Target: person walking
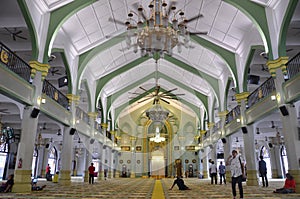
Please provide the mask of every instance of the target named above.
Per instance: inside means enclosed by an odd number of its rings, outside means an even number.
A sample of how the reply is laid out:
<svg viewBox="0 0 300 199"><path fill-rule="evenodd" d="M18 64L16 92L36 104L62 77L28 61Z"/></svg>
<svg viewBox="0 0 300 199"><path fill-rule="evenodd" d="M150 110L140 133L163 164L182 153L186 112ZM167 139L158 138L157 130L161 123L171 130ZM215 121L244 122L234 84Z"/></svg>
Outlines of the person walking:
<svg viewBox="0 0 300 199"><path fill-rule="evenodd" d="M219 172L220 180L220 184L222 184L222 177L224 181L224 184L226 184L225 173L226 173L226 169L225 164L224 166L222 161L221 160L219 167Z"/></svg>
<svg viewBox="0 0 300 199"><path fill-rule="evenodd" d="M238 154L236 150L232 150L232 155L231 155L227 158L226 165L226 166L230 166L230 168L232 179L231 177L232 183L232 189L233 199L236 199L236 184L238 184L240 199L244 198L243 197L243 190L242 181L244 176L244 162L243 158L239 155Z"/></svg>
<svg viewBox="0 0 300 199"><path fill-rule="evenodd" d="M92 162L88 169L89 173L89 184L94 184L94 178L95 166L94 168L93 164Z"/></svg>
<svg viewBox="0 0 300 199"><path fill-rule="evenodd" d="M217 167L214 162L215 161L211 161L211 166L210 164L209 172L211 179L211 183L212 185L214 181L216 185L217 183Z"/></svg>
<svg viewBox="0 0 300 199"><path fill-rule="evenodd" d="M266 187L264 186L268 187L267 170L266 163L263 159L263 156L260 156L259 167L259 175L262 179L263 188L264 187Z"/></svg>

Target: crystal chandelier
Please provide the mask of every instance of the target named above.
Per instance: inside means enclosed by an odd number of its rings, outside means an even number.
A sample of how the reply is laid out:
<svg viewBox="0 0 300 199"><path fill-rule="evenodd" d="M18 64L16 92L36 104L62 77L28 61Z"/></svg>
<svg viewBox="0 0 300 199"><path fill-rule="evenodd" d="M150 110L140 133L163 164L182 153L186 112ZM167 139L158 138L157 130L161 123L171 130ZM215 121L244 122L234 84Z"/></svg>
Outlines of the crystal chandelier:
<svg viewBox="0 0 300 199"><path fill-rule="evenodd" d="M148 109L146 112L146 116L156 125L160 125L164 124L169 114L169 112L162 107L159 103L159 101L156 101L156 105L155 103L152 108Z"/></svg>
<svg viewBox="0 0 300 199"><path fill-rule="evenodd" d="M151 137L150 140L150 141L158 143L163 142L166 140L165 137L160 137L159 127L157 126L156 128L155 137Z"/></svg>
<svg viewBox="0 0 300 199"><path fill-rule="evenodd" d="M198 15L188 20L184 16L184 12L181 10L176 10L175 2L169 3L173 5L166 6L168 5L165 0L152 0L148 6L150 10L147 13L141 4L137 7L137 13L131 10L128 14L128 18L125 24L127 28L126 44L128 49L132 47L134 52L137 53L139 48L142 56L147 56L153 57L157 53L162 59L165 53L171 55L172 55L172 50L176 45L179 53L180 53L182 49L182 45L187 47L190 40L190 32L187 31L187 23L200 17L203 15ZM207 32L198 32L197 34L207 34ZM151 16L146 17L148 13Z"/></svg>

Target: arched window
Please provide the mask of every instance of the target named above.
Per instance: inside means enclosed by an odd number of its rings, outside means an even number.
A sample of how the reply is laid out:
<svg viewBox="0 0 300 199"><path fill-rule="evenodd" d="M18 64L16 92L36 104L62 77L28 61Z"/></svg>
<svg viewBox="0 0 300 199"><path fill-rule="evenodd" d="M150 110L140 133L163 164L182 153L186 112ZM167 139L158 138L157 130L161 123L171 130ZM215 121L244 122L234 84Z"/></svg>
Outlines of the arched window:
<svg viewBox="0 0 300 199"><path fill-rule="evenodd" d="M270 178L272 177L272 173L271 162L269 151L265 146L262 146L261 150L260 151L260 156L263 156L264 161L266 162L267 172L267 177Z"/></svg>
<svg viewBox="0 0 300 199"><path fill-rule="evenodd" d="M287 157L286 150L285 146L282 146L281 149L281 159L283 174L284 177L287 172L288 174L288 162Z"/></svg>
<svg viewBox="0 0 300 199"><path fill-rule="evenodd" d="M37 148L35 148L33 153L32 166L32 176L36 178L37 177L38 165L38 152Z"/></svg>
<svg viewBox="0 0 300 199"><path fill-rule="evenodd" d="M50 173L53 175L55 174L56 170L57 153L57 151L55 147L53 147L49 150L48 157L48 164L50 165L51 169Z"/></svg>

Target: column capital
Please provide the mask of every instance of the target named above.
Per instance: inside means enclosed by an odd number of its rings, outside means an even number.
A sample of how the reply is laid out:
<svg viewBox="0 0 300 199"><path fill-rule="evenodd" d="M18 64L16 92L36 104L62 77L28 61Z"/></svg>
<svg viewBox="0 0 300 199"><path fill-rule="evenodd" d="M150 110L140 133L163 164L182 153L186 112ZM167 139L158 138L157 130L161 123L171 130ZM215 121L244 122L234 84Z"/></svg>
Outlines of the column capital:
<svg viewBox="0 0 300 199"><path fill-rule="evenodd" d="M250 94L250 92L241 92L243 93L239 93L235 94L236 100L238 103L241 103L242 99L243 100L247 101L247 99Z"/></svg>
<svg viewBox="0 0 300 199"><path fill-rule="evenodd" d="M208 122L207 125L209 129L213 127L213 126L216 124L212 122Z"/></svg>
<svg viewBox="0 0 300 199"><path fill-rule="evenodd" d="M108 124L106 123L101 123L101 127L107 129L108 128Z"/></svg>
<svg viewBox="0 0 300 199"><path fill-rule="evenodd" d="M49 70L51 66L48 64L44 64L37 61L29 61L29 64L31 68L31 78L34 78L36 74L37 71L41 72L42 76L42 80L44 80L47 75Z"/></svg>
<svg viewBox="0 0 300 199"><path fill-rule="evenodd" d="M69 102L70 105L72 102L78 103L80 99L80 96L75 95L70 93L71 94L67 94L66 97L68 98Z"/></svg>
<svg viewBox="0 0 300 199"><path fill-rule="evenodd" d="M200 134L203 135L208 131L205 130L200 130Z"/></svg>
<svg viewBox="0 0 300 199"><path fill-rule="evenodd" d="M88 116L94 119L96 119L96 118L98 114L97 112L88 112Z"/></svg>
<svg viewBox="0 0 300 199"><path fill-rule="evenodd" d="M228 110L224 110L226 111L218 112L218 116L220 117L224 117L230 112Z"/></svg>
<svg viewBox="0 0 300 199"><path fill-rule="evenodd" d="M112 131L114 130L110 131L111 135L115 135L116 133L116 131Z"/></svg>
<svg viewBox="0 0 300 199"><path fill-rule="evenodd" d="M288 63L288 57L279 57L279 58L275 60L271 60L267 62L267 65L270 73L272 77L276 77L276 71L278 68L282 68L281 69L284 75L285 74L287 73L286 66L287 61Z"/></svg>

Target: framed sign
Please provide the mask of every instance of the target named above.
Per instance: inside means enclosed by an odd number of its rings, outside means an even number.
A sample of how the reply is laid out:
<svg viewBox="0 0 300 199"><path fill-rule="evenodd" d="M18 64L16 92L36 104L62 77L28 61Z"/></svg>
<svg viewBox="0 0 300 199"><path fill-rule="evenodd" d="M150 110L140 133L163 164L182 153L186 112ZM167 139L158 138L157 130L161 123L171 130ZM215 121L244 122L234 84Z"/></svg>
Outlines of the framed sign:
<svg viewBox="0 0 300 199"><path fill-rule="evenodd" d="M138 152L142 151L142 146L136 146L136 151Z"/></svg>
<svg viewBox="0 0 300 199"><path fill-rule="evenodd" d="M121 146L121 151L130 151L130 146Z"/></svg>

